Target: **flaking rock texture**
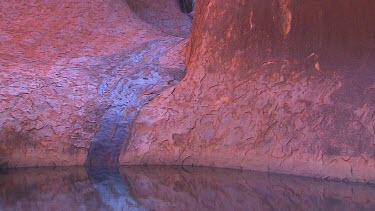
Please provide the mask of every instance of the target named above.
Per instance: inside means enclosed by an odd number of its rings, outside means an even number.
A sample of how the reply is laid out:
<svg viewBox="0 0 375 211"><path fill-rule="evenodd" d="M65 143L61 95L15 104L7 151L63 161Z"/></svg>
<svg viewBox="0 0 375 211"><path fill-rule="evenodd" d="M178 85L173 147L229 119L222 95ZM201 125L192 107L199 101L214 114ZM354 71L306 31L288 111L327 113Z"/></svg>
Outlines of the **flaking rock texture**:
<svg viewBox="0 0 375 211"><path fill-rule="evenodd" d="M198 165L258 170L335 179L368 182L375 182L375 27L375 2L363 0L356 1L346 0L323 1L291 0L236 0L232 1L218 0L202 0L197 3L187 55L187 74L181 83L165 91L142 109L133 128L129 147L123 149L120 159L120 164L157 164Z"/></svg>
<svg viewBox="0 0 375 211"><path fill-rule="evenodd" d="M11 0L0 2L0 167L67 165L88 165L93 166L133 164L198 165L258 170L354 181L375 182L375 33L374 2L366 0L301 1L293 0L202 0L197 2L192 32L187 47L187 74L182 82L173 87L184 75L184 53L191 19L180 11L189 12L193 7L183 7L177 3L195 1L153 0L76 1L72 0L42 2L34 0L23 2Z"/></svg>
<svg viewBox="0 0 375 211"><path fill-rule="evenodd" d="M184 75L184 66L183 61L187 34L190 28L191 19L180 11L179 4L175 0L150 1L142 1L145 8L152 8L159 14L153 16L153 22L147 22L139 11L128 5L134 5L136 1L66 0L57 0L45 1L31 0L25 2L11 0L0 2L0 167L68 165L116 165L122 144L126 144L127 131L131 122L140 107L158 94L161 90L178 82Z"/></svg>

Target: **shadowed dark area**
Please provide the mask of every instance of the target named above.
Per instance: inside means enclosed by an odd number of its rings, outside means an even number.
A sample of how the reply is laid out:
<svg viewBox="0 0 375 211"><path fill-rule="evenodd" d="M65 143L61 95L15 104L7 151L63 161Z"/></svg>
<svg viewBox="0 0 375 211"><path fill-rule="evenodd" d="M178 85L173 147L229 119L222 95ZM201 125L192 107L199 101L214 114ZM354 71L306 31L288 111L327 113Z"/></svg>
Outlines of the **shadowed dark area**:
<svg viewBox="0 0 375 211"><path fill-rule="evenodd" d="M58 168L32 168L10 169L0 172L0 185L3 189L0 193L0 210L375 210L375 186L335 182L292 176L221 169L204 168L154 167L131 167L86 169L82 167L60 167Z"/></svg>
<svg viewBox="0 0 375 211"><path fill-rule="evenodd" d="M194 0L178 0L179 2L180 7L181 11L188 14L192 12L193 12L194 6Z"/></svg>
<svg viewBox="0 0 375 211"><path fill-rule="evenodd" d="M126 0L126 2L134 13L140 18L144 21L148 23L153 27L167 34L180 37L188 38L190 34L191 24L191 20L187 14L189 14L188 10L181 8L190 8L190 12L193 8L193 1L178 2L178 0ZM180 12L179 7L181 10Z"/></svg>

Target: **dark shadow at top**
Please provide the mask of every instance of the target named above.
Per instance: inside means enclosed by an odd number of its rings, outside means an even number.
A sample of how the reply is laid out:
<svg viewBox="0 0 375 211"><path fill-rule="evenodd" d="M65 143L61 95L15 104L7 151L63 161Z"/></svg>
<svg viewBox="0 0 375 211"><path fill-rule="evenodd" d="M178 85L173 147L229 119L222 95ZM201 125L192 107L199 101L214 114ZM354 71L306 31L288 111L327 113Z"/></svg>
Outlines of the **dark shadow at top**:
<svg viewBox="0 0 375 211"><path fill-rule="evenodd" d="M179 0L179 5L182 12L188 14L192 12L193 12L194 8L194 0Z"/></svg>
<svg viewBox="0 0 375 211"><path fill-rule="evenodd" d="M159 30L167 34L174 36L186 38L190 36L191 22L191 18L186 14L188 14L193 10L192 3L186 3L190 1L183 1L186 2L182 4L177 0L125 0L134 13L138 15L138 17L147 23L153 26ZM179 11L182 10L183 12Z"/></svg>

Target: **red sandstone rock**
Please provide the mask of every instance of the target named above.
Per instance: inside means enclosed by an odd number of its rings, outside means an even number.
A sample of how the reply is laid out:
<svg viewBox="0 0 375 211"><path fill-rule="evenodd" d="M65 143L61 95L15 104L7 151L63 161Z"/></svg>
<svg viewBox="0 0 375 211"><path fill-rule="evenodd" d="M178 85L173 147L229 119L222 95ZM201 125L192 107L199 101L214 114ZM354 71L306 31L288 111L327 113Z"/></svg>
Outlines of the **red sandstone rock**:
<svg viewBox="0 0 375 211"><path fill-rule="evenodd" d="M33 0L22 3L15 1L1 1L0 7L0 167L58 165L117 165L121 147L120 164L146 164L201 165L270 171L319 177L375 182L375 56L374 3L363 0L312 1L282 0L246 1L202 0L198 2L192 34L188 46L187 59L188 73L181 83L169 89L149 103L160 92L180 80L184 76L183 53L191 20L180 12L176 1L118 1L55 1L41 2ZM137 117L130 136L131 121ZM138 111L144 104L148 104L138 115ZM130 137L130 145L125 141Z"/></svg>
<svg viewBox="0 0 375 211"><path fill-rule="evenodd" d="M120 164L165 164L225 167L277 172L300 175L368 182L375 182L375 29L374 2L362 0L358 1L312 1L282 0L248 1L200 0L197 5L187 55L187 74L182 82L176 86L168 89L141 110L133 129L129 147L124 150L120 157Z"/></svg>
<svg viewBox="0 0 375 211"><path fill-rule="evenodd" d="M123 1L117 0L109 2L85 0L81 1L63 0L41 1L33 0L25 2L12 1L0 1L0 158L0 167L67 165L82 165L86 162L88 154L93 155L86 163L96 165L116 165L121 146L124 143L129 122L135 116L137 109L166 87L174 84L184 76L183 53L186 34L190 26L190 18L180 12L178 4L174 1L143 1L143 6L154 12L153 22L147 23ZM166 29L162 32L160 25ZM135 0L128 3L135 4Z"/></svg>

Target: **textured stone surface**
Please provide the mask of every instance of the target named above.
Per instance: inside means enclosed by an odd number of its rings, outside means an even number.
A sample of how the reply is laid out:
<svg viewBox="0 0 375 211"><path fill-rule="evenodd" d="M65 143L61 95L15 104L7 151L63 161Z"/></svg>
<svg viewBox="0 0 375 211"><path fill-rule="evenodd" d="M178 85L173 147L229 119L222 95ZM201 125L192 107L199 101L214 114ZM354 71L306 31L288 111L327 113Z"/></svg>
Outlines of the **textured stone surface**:
<svg viewBox="0 0 375 211"><path fill-rule="evenodd" d="M375 29L374 2L365 0L353 1L347 0L319 1L279 0L249 1L202 0L197 3L187 55L187 73L183 81L176 86L165 91L142 109L133 128L129 147L123 150L119 161L123 164L163 164L198 165L247 169L367 182L375 182Z"/></svg>
<svg viewBox="0 0 375 211"><path fill-rule="evenodd" d="M374 2L366 0L299 1L295 0L200 0L194 13L194 26L187 50L187 74L181 83L173 87L184 75L184 54L191 19L180 11L190 12L190 8L184 7L177 2L191 3L196 1L152 0L75 1L71 0L42 2L34 0L23 2L12 0L0 2L0 167L60 165L117 165L120 153L120 164L147 164L198 165L270 171L318 177L368 182L375 182L375 33Z"/></svg>
<svg viewBox="0 0 375 211"><path fill-rule="evenodd" d="M81 165L85 163L95 165L116 165L122 144L126 140L128 126L139 108L165 88L181 80L184 74L184 58L185 38L190 26L190 18L180 11L178 3L173 0L143 1L143 6L156 13L152 17L154 22L149 23L140 18L138 10L132 10L127 3L134 5L136 1L126 1L116 0L107 2L99 0L90 1L63 0L41 1L33 0L25 2L11 0L0 2L0 167L60 165ZM161 26L170 30L163 31Z"/></svg>

